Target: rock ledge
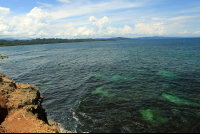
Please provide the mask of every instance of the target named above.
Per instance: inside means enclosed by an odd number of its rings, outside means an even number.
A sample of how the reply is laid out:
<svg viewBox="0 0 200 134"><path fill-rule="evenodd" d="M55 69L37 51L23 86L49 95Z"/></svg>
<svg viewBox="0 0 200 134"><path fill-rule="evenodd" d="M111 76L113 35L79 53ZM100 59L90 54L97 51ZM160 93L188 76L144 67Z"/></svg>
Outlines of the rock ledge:
<svg viewBox="0 0 200 134"><path fill-rule="evenodd" d="M17 83L10 78L6 77L4 74L0 73L0 133L54 133L61 133L60 130L58 123L51 121L47 119L47 113L42 105L43 97L40 95L39 90L37 87L29 84ZM64 130L66 131L63 132L67 132L71 133L71 131Z"/></svg>

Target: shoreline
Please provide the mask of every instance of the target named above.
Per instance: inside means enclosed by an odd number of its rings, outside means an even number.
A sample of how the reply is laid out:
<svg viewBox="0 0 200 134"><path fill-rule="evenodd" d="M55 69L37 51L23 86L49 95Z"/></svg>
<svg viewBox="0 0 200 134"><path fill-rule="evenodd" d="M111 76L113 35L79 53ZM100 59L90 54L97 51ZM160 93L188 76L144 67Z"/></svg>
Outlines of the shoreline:
<svg viewBox="0 0 200 134"><path fill-rule="evenodd" d="M0 73L0 133L39 133L72 133L71 131L65 130L61 126L61 124L47 119L47 113L43 106L42 105L43 98L40 94L39 90L36 86L28 84L19 83L15 83L11 78L5 76L4 74Z"/></svg>
<svg viewBox="0 0 200 134"><path fill-rule="evenodd" d="M0 47L4 47L15 46L21 46L34 45L38 45L51 44L55 44L68 43L74 43L87 42L94 42L107 41L123 41L121 40L107 39L103 40L98 40L84 41L75 41L63 42L51 43L52 42L47 43L49 42L45 43L43 42L34 44L33 42L33 44L29 44L19 45L18 44L14 45L0 45ZM6 41L9 42L14 42L12 41ZM47 38L46 40L48 40Z"/></svg>

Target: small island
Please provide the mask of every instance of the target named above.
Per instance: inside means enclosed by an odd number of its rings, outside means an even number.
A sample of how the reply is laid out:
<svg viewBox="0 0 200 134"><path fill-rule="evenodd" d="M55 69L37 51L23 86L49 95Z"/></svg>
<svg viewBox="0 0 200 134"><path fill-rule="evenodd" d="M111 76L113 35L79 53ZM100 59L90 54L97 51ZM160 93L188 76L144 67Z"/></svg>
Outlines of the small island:
<svg viewBox="0 0 200 134"><path fill-rule="evenodd" d="M0 54L0 59L9 58L8 56L1 56L1 52Z"/></svg>

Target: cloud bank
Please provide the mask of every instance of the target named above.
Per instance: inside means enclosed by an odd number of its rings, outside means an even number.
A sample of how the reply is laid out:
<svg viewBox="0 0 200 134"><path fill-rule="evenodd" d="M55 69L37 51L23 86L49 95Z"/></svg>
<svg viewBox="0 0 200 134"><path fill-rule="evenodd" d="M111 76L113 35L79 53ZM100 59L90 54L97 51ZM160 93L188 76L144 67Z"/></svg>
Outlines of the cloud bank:
<svg viewBox="0 0 200 134"><path fill-rule="evenodd" d="M9 37L22 39L23 38L97 38L122 37L130 37L153 36L169 36L174 34L175 36L181 35L185 35L189 33L186 29L184 32L175 32L180 30L183 26L178 23L166 23L162 20L167 20L171 21L185 18L185 17L163 18L155 17L149 18L153 21L147 22L140 22L136 23L132 22L132 25L126 24L122 27L115 27L111 24L114 24L113 19L108 18L107 16L99 17L98 18L93 15L84 20L85 25L81 26L74 23L67 22L60 25L53 24L53 22L57 22L58 20L57 18L53 17L52 13L51 13L46 10L42 9L42 7L35 7L28 13L23 16L13 16L12 19L7 17L10 12L10 8L0 7L0 38L7 38ZM66 0L57 0L65 3L69 3L72 1ZM52 5L48 4L38 3L44 6L51 7ZM200 34L198 30L192 34L196 35ZM186 18L192 18L187 16Z"/></svg>
<svg viewBox="0 0 200 134"><path fill-rule="evenodd" d="M10 9L9 8L1 7L0 8L0 16L6 15L10 13Z"/></svg>

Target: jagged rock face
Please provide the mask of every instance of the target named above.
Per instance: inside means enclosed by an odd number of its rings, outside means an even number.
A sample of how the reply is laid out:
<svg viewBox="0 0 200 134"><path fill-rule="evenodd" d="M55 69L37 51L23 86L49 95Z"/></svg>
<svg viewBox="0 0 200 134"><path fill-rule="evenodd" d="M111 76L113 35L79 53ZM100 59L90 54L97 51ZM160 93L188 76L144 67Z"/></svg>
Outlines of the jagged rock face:
<svg viewBox="0 0 200 134"><path fill-rule="evenodd" d="M2 73L0 73L0 82L1 82L4 80L1 78L6 76Z"/></svg>
<svg viewBox="0 0 200 134"><path fill-rule="evenodd" d="M2 123L8 114L7 107L7 103L8 101L6 97L6 93L4 92L0 92L0 123ZM5 75L1 73L0 74L0 83L1 85L3 80L2 77L5 77Z"/></svg>
<svg viewBox="0 0 200 134"><path fill-rule="evenodd" d="M8 111L19 109L23 109L29 112L33 113L34 117L42 120L46 123L48 123L47 118L46 112L44 108L43 108L41 104L43 100L43 98L44 97L40 96L39 89L35 86L28 84L21 84L23 83L16 84L13 80L5 76L1 78L4 80L1 83L1 89L2 93L6 94L6 98L7 97L9 101L7 104Z"/></svg>
<svg viewBox="0 0 200 134"><path fill-rule="evenodd" d="M8 101L6 97L5 98L5 93L1 92L0 93L0 123L2 123L8 114L7 107L7 105L6 105Z"/></svg>
<svg viewBox="0 0 200 134"><path fill-rule="evenodd" d="M17 83L3 74L0 74L0 121L1 125L0 128L0 132L6 131L7 132L12 132L16 133L27 132L31 133L36 132L41 132L56 133L60 132L60 130L57 123L55 122L54 121L54 125L49 125L48 122L47 118L47 114L44 108L41 104L44 98L40 95L39 90L37 87L29 84ZM4 129L1 128L3 127Z"/></svg>
<svg viewBox="0 0 200 134"><path fill-rule="evenodd" d="M43 108L41 104L43 100L43 98L44 97L40 96L39 89L35 86L28 84L23 84L21 83L17 84L10 82L13 87L17 86L17 90L16 91L14 87L14 92L10 93L10 96L8 105L8 109L10 110L19 108L23 108L27 112L31 112L34 116L37 120L37 118L42 120L47 123L48 123L47 118L46 112L44 108Z"/></svg>

